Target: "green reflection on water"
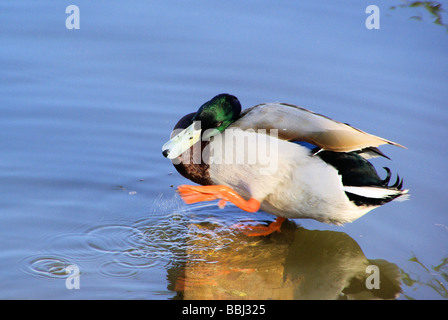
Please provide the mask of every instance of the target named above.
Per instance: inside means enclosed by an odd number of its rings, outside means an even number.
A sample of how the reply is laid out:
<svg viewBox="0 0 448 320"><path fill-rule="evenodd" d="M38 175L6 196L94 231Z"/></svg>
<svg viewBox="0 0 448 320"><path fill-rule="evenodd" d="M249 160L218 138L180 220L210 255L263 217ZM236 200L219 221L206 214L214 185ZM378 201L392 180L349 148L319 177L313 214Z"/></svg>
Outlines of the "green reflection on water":
<svg viewBox="0 0 448 320"><path fill-rule="evenodd" d="M442 4L438 2L434 1L405 1L402 4L389 7L393 10L397 8L422 8L428 12L431 16L433 20L434 24L444 27L448 31L448 24L444 23L442 19L442 14L447 11L442 8ZM413 19L420 21L423 20L423 16L421 12L417 12L418 15L414 15L409 18Z"/></svg>
<svg viewBox="0 0 448 320"><path fill-rule="evenodd" d="M412 274L401 269L400 270L402 274L401 280L404 285L409 287L411 290L415 291L423 287L429 288L433 290L442 298L447 299L448 297L448 291L445 284L448 280L448 257L443 258L440 263L434 266L428 267L423 263L414 255L408 260L418 267L419 271L423 271L423 273L419 272L422 276ZM404 296L409 299L414 299L409 294ZM427 275L429 277L426 279L422 279L423 277L426 278Z"/></svg>

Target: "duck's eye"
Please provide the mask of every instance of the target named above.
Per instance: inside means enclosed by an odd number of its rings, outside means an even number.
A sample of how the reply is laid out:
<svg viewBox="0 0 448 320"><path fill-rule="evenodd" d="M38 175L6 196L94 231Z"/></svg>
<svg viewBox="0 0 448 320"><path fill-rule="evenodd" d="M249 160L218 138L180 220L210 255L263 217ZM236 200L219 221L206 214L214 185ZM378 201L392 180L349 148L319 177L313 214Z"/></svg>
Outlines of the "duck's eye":
<svg viewBox="0 0 448 320"><path fill-rule="evenodd" d="M223 123L221 120L219 123L218 121L215 125L215 127L220 127Z"/></svg>

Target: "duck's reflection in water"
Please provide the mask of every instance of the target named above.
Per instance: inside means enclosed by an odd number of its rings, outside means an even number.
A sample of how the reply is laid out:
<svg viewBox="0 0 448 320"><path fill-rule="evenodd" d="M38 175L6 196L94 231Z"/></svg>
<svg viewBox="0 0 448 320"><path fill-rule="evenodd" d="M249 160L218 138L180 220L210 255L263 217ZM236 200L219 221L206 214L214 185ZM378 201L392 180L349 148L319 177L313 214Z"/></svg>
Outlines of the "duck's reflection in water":
<svg viewBox="0 0 448 320"><path fill-rule="evenodd" d="M400 293L400 274L397 266L384 260L373 260L367 259L358 244L349 236L343 232L308 230L298 226L293 222L284 223L281 233L275 233L267 237L247 237L237 231L231 231L228 227L207 223L189 225L190 237L187 247L187 260L175 277L173 287L179 298L192 300L199 299L281 299L285 300L298 299L395 299Z"/></svg>

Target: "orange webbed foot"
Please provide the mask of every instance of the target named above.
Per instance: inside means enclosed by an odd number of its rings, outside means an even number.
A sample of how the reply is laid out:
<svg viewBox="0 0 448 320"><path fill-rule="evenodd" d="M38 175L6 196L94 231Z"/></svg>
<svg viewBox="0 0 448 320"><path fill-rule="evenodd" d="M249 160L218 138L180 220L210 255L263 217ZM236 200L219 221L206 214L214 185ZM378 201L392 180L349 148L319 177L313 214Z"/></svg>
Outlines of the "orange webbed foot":
<svg viewBox="0 0 448 320"><path fill-rule="evenodd" d="M222 185L195 186L189 185L180 185L177 190L184 201L188 204L196 203L197 202L210 201L218 199L220 200L218 204L219 208L224 208L227 201L231 202L237 206L241 209L250 212L255 212L259 210L260 206L260 202L253 198L246 200L243 198L235 191L232 188Z"/></svg>
<svg viewBox="0 0 448 320"><path fill-rule="evenodd" d="M184 202L188 204L199 202L216 200L217 198L214 194L201 192L189 187L193 187L195 186L182 185L177 188L177 190Z"/></svg>
<svg viewBox="0 0 448 320"><path fill-rule="evenodd" d="M277 217L275 221L272 222L268 225L262 225L250 226L239 224L234 225L233 228L237 229L241 229L242 233L246 235L247 236L266 236L271 234L275 232L280 232L282 223L287 219L282 217Z"/></svg>

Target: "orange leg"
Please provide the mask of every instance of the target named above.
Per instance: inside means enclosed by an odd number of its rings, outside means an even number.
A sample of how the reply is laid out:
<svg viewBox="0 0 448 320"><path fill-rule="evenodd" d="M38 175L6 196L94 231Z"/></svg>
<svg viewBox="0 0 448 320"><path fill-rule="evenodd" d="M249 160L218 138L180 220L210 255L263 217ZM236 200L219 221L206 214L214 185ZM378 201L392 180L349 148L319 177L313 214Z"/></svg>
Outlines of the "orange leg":
<svg viewBox="0 0 448 320"><path fill-rule="evenodd" d="M196 186L188 185L180 185L177 190L184 201L188 204L205 201L209 201L213 200L220 199L218 204L221 209L226 205L226 201L230 201L241 209L250 212L255 212L259 210L260 206L260 202L253 198L246 200L243 198L235 191L232 188L222 185Z"/></svg>
<svg viewBox="0 0 448 320"><path fill-rule="evenodd" d="M282 223L287 219L282 217L277 217L275 221L271 222L268 226L263 225L251 226L246 226L239 224L232 226L236 228L242 229L242 232L247 236L266 236L272 233L277 231L280 232L280 230Z"/></svg>
<svg viewBox="0 0 448 320"><path fill-rule="evenodd" d="M250 212L255 212L259 210L260 206L260 202L253 198L246 200L241 197L238 193L229 187L222 185L196 186L187 185L180 185L177 190L184 201L188 204L199 202L217 200L215 199L220 199L218 205L222 209L228 200L241 209ZM280 230L282 224L287 218L277 217L277 219L267 226L262 225L258 226L245 226L240 224L233 226L236 228L241 228L244 234L248 236L265 236Z"/></svg>

